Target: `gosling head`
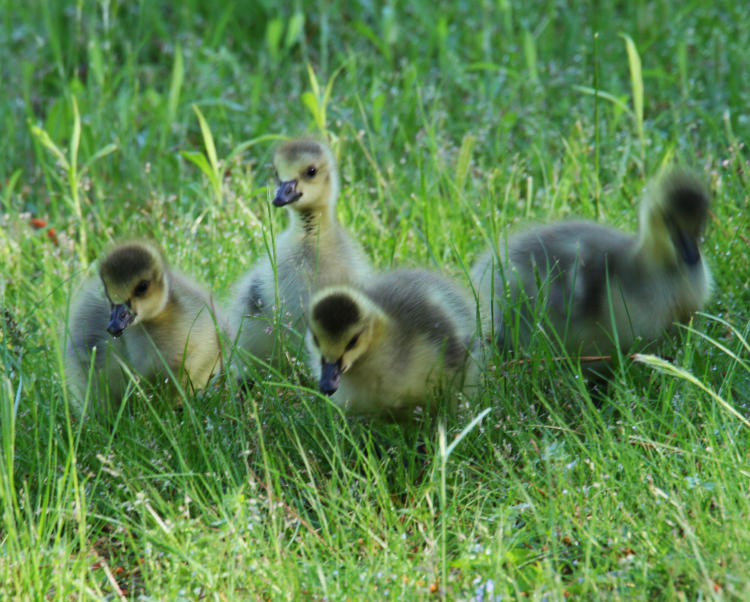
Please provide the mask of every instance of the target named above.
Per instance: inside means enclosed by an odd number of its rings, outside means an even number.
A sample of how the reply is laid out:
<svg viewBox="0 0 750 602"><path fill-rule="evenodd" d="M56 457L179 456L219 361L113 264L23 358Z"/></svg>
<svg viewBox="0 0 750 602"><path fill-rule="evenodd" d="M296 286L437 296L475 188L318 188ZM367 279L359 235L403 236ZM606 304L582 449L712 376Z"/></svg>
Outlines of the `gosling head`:
<svg viewBox="0 0 750 602"><path fill-rule="evenodd" d="M334 205L338 194L338 178L334 158L329 148L320 142L309 139L296 139L284 143L275 150L274 165L279 181L279 188L273 202L278 207L289 205L299 211L310 210Z"/></svg>
<svg viewBox="0 0 750 602"><path fill-rule="evenodd" d="M320 390L327 395L332 395L339 387L341 376L350 370L353 365L368 352L377 338L378 328L384 319L381 310L362 294L348 287L332 287L319 292L313 298L310 305L307 343L311 356L320 358L321 365Z"/></svg>
<svg viewBox="0 0 750 602"><path fill-rule="evenodd" d="M165 262L160 252L147 243L133 242L119 245L106 254L100 263L99 274L111 306L110 320L106 330L114 337L119 337L128 326L152 319L163 310L167 302L168 294L165 274L166 270Z"/></svg>
<svg viewBox="0 0 750 602"><path fill-rule="evenodd" d="M700 244L706 224L710 202L708 193L702 183L690 173L682 171L673 171L662 177L656 184L656 190L651 193L649 202L644 203L642 211L643 236L652 238L652 246L663 261L672 266L686 265L690 268L701 261Z"/></svg>

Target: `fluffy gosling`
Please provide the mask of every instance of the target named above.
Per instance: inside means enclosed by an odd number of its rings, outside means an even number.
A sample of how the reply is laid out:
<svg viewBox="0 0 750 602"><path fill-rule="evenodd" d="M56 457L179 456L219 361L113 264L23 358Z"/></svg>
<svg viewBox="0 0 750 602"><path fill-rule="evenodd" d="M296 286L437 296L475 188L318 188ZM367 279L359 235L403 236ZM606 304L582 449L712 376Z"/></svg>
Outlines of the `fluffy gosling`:
<svg viewBox="0 0 750 602"><path fill-rule="evenodd" d="M520 312L519 342L526 345L535 333L548 324L554 328L553 342L559 339L570 354L591 355L609 354L616 349L627 351L636 343L648 344L657 341L675 321L685 322L708 301L712 278L700 251L700 242L708 215L709 199L706 189L692 176L675 170L657 181L641 204L639 233L635 236L589 221L569 221L535 228L511 237L505 250L499 247L499 264L493 251L488 251L472 269L472 280L483 302L484 312L492 312L497 341L501 348L512 346L509 319L514 320L513 313Z"/></svg>
<svg viewBox="0 0 750 602"><path fill-rule="evenodd" d="M263 360L273 357L276 339L274 313L278 311L278 322L288 326L287 332L297 333L299 348L304 330L303 314L314 291L329 285L359 283L370 275L369 265L359 245L351 239L336 217L335 207L339 191L337 169L331 150L321 142L308 139L294 139L279 146L274 155L274 164L280 183L273 204L277 207L289 207L290 227L276 239L276 259L264 258L241 280L237 288L232 316L239 334L237 347Z"/></svg>
<svg viewBox="0 0 750 602"><path fill-rule="evenodd" d="M209 293L185 276L169 267L159 250L148 242L127 242L116 246L101 259L99 266L99 278L92 278L85 283L73 304L68 327L65 361L72 392L79 414L83 409L90 373L92 377L92 399L97 405L96 410L107 410L122 399L129 381L128 370L153 385L163 382L170 372L180 379L182 385L197 389L203 387L221 367L220 335L228 333L228 328Z"/></svg>
<svg viewBox="0 0 750 602"><path fill-rule="evenodd" d="M318 379L321 392L331 396L334 402L348 413L401 421L409 418L416 407L429 405L431 395L436 388L452 388L458 390L476 382L479 373L472 356L476 340L476 313L474 300L450 280L431 272L419 270L397 270L377 277L368 287L360 289L349 286L333 286L320 291L311 299L307 340L311 368Z"/></svg>

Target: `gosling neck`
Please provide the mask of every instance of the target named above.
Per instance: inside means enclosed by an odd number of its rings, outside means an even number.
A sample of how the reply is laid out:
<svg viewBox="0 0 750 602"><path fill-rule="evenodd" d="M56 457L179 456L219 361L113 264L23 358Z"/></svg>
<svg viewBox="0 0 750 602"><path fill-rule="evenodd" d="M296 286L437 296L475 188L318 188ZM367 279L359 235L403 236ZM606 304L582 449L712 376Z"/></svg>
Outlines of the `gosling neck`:
<svg viewBox="0 0 750 602"><path fill-rule="evenodd" d="M659 269L675 268L679 262L673 242L666 226L656 215L647 214L641 223L634 247L634 255L643 265Z"/></svg>
<svg viewBox="0 0 750 602"><path fill-rule="evenodd" d="M306 236L317 236L321 233L333 229L337 222L334 206L326 204L291 211L291 220L292 228Z"/></svg>

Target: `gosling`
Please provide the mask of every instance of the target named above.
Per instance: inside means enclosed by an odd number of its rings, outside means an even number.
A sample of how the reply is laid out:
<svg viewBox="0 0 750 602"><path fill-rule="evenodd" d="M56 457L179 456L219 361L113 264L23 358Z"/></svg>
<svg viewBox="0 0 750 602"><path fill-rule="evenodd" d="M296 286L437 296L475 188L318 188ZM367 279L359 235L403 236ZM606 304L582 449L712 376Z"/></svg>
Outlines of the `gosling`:
<svg viewBox="0 0 750 602"><path fill-rule="evenodd" d="M674 322L685 322L706 304L711 292L711 275L699 248L707 218L709 203L707 191L695 177L680 171L672 171L652 185L641 206L639 231L636 237L590 221L569 221L535 228L511 237L505 250L500 249L499 262L491 249L472 268L472 280L482 302L484 312L491 312L498 344L502 348L513 348L512 323L518 319L518 343L525 346L542 327L551 326L553 333L547 332L554 345L561 344L570 355L595 356L630 350L635 345L647 346L659 340Z"/></svg>
<svg viewBox="0 0 750 602"><path fill-rule="evenodd" d="M90 374L92 378L92 400L98 404L95 410L109 411L124 397L129 381L128 371L155 386L171 374L179 379L183 387L198 389L204 387L222 365L221 335L229 335L229 327L215 305L211 295L187 277L169 267L159 250L150 243L133 241L117 245L102 258L99 265L99 278L87 280L73 304L68 327L65 361L74 401L80 414L83 410Z"/></svg>
<svg viewBox="0 0 750 602"><path fill-rule="evenodd" d="M347 413L401 422L412 417L417 407L435 410L429 405L437 390L462 390L476 384L479 372L473 355L476 341L476 308L474 300L453 282L437 274L421 270L399 270L376 277L369 287L333 286L320 291L312 297L309 313L309 327L306 339L311 367L319 382L319 389Z"/></svg>
<svg viewBox="0 0 750 602"><path fill-rule="evenodd" d="M336 165L331 150L321 142L305 138L288 141L275 150L274 164L280 184L273 202L275 207L289 207L290 221L289 228L276 239L276 258L263 258L238 284L232 315L238 335L237 347L262 360L272 359L278 366L278 349L274 347L280 333L295 349L301 349L304 330L303 316L312 293L321 288L335 284L357 284L369 278L370 267L360 246L352 240L337 219L335 210L339 187ZM279 333L277 325L283 325Z"/></svg>

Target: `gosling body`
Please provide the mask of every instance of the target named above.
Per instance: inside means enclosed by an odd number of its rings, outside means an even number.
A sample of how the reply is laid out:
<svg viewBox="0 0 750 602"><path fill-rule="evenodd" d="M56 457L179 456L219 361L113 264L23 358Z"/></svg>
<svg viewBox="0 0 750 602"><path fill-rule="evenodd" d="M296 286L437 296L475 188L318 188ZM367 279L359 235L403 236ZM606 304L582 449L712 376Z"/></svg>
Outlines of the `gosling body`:
<svg viewBox="0 0 750 602"><path fill-rule="evenodd" d="M276 255L262 260L241 280L237 288L232 314L238 334L238 348L264 361L272 358L279 335L292 337L291 346L300 349L304 330L303 313L313 292L334 284L359 284L371 275L370 267L360 246L350 237L337 219L335 210L339 187L336 165L330 149L319 141L297 138L282 145L275 151L274 164L280 183L274 202L275 207L289 207L290 225L275 241Z"/></svg>
<svg viewBox="0 0 750 602"><path fill-rule="evenodd" d="M169 267L158 249L149 243L139 241L118 245L100 260L99 278L92 278L85 282L72 306L67 335L66 366L73 396L79 410L83 409L91 374L90 396L97 409L110 410L125 394L132 373L150 386L159 385L173 375L188 389L201 389L221 367L221 337L229 334L229 326L208 292L188 277Z"/></svg>
<svg viewBox="0 0 750 602"><path fill-rule="evenodd" d="M366 287L337 286L322 290L313 297L310 308L307 341L311 367L319 382L320 389L347 413L400 421L409 419L417 407L429 407L436 390L453 391L476 385L479 371L473 356L476 345L476 313L474 300L453 282L435 273L419 270L397 270L377 277Z"/></svg>
<svg viewBox="0 0 750 602"><path fill-rule="evenodd" d="M500 241L497 255L490 249L472 269L472 280L479 295L484 313L491 313L498 344L501 348L511 348L516 340L512 323L518 322L517 341L522 346L542 332L556 345L561 344L569 353L590 356L611 354L617 348L625 352L637 344L647 345L660 339L674 322L685 322L708 301L711 288L711 275L700 250L700 241L705 225L709 204L707 192L694 177L683 172L672 172L654 184L641 206L639 231L636 237L591 221L570 221L538 227L510 237L504 249Z"/></svg>

